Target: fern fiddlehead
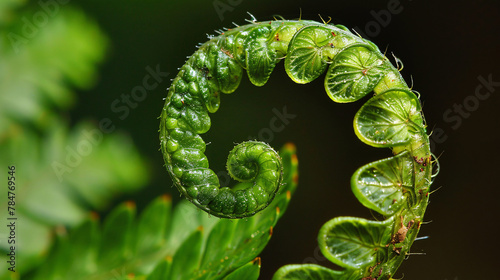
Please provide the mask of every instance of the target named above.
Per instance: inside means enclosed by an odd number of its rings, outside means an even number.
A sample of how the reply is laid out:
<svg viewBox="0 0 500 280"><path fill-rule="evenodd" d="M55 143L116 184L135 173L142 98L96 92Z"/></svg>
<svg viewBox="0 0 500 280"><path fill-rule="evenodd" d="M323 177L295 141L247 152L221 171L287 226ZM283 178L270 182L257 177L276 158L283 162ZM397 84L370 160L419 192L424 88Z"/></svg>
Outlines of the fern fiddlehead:
<svg viewBox="0 0 500 280"><path fill-rule="evenodd" d="M313 265L285 266L275 274L275 279L304 279L314 274L323 279L389 279L401 263L417 235L427 204L432 175L433 164L420 101L395 68L373 43L351 33L346 27L302 20L276 20L268 22L255 22L225 31L202 45L188 60L172 83L161 116L160 134L161 148L169 171L177 188L195 205L212 215L228 218L240 218L252 215L266 207L279 189L281 174L280 157L266 144L254 141L240 144L230 155L228 162L232 176L250 183L244 188L219 188L218 178L208 166L208 162L204 154L205 144L199 135L211 128L208 113L215 113L219 107L221 93L232 93L238 87L245 69L253 85L262 86L267 82L276 64L284 58L286 71L292 80L301 84L311 82L326 71L325 88L330 98L336 102L344 103L359 100L371 92L376 94L360 108L354 119L354 130L360 140L371 146L391 148L395 156L368 164L357 170L352 178L352 190L361 203L385 217L384 221L371 221L359 218L340 217L327 222L320 231L318 239L322 253L331 261L346 270L336 271Z"/></svg>

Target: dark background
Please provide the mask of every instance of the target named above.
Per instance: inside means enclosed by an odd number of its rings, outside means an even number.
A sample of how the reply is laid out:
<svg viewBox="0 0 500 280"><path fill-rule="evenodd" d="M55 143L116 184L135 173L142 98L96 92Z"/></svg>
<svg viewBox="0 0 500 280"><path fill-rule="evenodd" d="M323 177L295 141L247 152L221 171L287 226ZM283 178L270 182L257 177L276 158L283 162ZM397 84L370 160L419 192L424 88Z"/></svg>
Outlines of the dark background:
<svg viewBox="0 0 500 280"><path fill-rule="evenodd" d="M151 184L139 194L117 198L117 202L126 199L134 199L141 209L153 198L166 192L179 199L164 168L158 140L158 118L169 83L188 56L196 50L196 44L207 40L206 33L215 34L213 30L232 26L232 22L243 25L249 11L259 20L270 20L276 15L295 20L302 10L302 18L320 21L319 14L326 20L331 17L333 23L361 30L384 51L392 52L404 62L403 75L409 84L412 76L415 90L420 92L429 131L434 130L434 153L440 157L441 171L433 186L437 191L432 194L421 235L430 239L415 242L411 251L427 255L412 255L405 261L395 277L407 279L498 279L498 254L500 248L497 235L499 186L496 176L500 166L499 133L500 85L494 86L485 101L474 99L476 87L481 84L478 77L500 82L499 1L424 1L420 0L382 1L283 1L219 0L231 4L231 9L218 14L212 1L92 1L71 1L97 21L110 40L111 45L107 59L101 67L99 82L94 89L80 93L71 118L111 119L118 129L130 134L144 156L149 157L153 179ZM364 100L350 104L336 104L329 99L324 90L322 78L307 85L295 85L285 74L282 62L273 73L268 84L260 88L251 85L245 76L237 93L222 98L221 109L213 117L213 127L204 137L210 144L207 154L215 171L224 171L225 160L234 143L257 136L261 129L268 127L274 108L296 115L282 131L274 134L269 143L277 149L289 140L297 145L300 165L299 187L286 214L275 229L273 238L262 254L261 279L269 279L280 266L291 263L317 263L330 266L318 251L316 237L321 225L333 217L344 215L372 218L370 212L359 203L351 192L349 183L352 173L363 164L389 156L390 150L372 148L361 143L354 134L351 121ZM123 120L111 107L112 102L142 83L147 67L157 66L169 76ZM387 17L389 3L397 3L399 13ZM461 115L453 111L458 105L470 109ZM377 23L377 15L384 19Z"/></svg>

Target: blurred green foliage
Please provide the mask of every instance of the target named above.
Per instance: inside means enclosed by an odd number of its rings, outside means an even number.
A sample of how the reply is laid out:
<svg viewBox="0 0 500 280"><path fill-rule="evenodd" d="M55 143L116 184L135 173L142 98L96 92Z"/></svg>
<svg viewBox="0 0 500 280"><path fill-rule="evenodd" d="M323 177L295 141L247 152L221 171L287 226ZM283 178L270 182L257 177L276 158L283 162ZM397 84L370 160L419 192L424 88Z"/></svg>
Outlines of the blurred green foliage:
<svg viewBox="0 0 500 280"><path fill-rule="evenodd" d="M13 199L8 200L6 191L0 197L0 219L7 222L8 201L15 201L16 230L15 235L16 271L22 274L30 271L46 258L56 232L63 232L83 222L91 209L101 211L105 209L114 197L121 193L136 191L148 181L147 165L127 135L118 132L110 133L97 124L98 120L71 120L76 124L72 126L64 113L75 103L76 97L74 89L84 90L93 86L97 77L97 65L105 56L108 40L96 24L82 13L63 1L31 2L10 0L0 1L0 161L2 182L7 182L7 166L16 166L15 180L16 186ZM8 270L7 253L12 245L5 242L10 233L4 225L0 230L0 279L13 275Z"/></svg>

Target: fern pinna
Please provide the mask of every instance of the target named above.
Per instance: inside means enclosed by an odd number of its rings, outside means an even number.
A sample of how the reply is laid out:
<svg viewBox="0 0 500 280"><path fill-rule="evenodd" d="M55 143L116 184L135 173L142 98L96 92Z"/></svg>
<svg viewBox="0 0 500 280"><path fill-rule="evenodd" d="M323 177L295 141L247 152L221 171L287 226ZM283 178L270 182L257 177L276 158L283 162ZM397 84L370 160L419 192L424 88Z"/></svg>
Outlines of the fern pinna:
<svg viewBox="0 0 500 280"><path fill-rule="evenodd" d="M204 153L206 145L200 135L208 131L211 125L209 114L218 111L221 93L229 94L237 89L245 69L251 82L257 86L265 85L278 61L284 59L285 69L292 80L300 84L309 83L327 71L324 84L327 93L333 101L343 103L355 101L374 91L374 96L365 103L354 117L354 130L360 140L371 146L391 148L394 156L365 165L356 171L352 178L352 190L361 203L385 217L380 222L351 217L336 217L321 227L318 239L322 253L331 261L344 269L337 271L314 265L291 265L282 267L275 275L273 279L390 279L407 254L418 233L428 201L428 196L433 174L433 164L425 123L419 99L404 81L399 72L372 42L353 34L344 26L301 20L280 20L257 22L254 18L249 24L225 30L205 43L189 58L172 83L161 115L160 142L167 169L180 192L196 206L213 215L225 218L241 218L253 215L267 206L280 188L282 173L280 157L266 144L254 141L241 143L230 153L227 166L232 177L242 182L235 188L220 187L218 178L211 169Z"/></svg>

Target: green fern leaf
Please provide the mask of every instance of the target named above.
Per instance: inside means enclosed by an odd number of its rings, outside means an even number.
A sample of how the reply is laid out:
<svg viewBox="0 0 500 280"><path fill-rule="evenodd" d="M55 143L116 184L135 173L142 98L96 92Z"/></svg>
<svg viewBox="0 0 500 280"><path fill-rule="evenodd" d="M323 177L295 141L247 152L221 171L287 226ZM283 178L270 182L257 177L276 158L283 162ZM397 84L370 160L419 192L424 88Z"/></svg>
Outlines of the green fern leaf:
<svg viewBox="0 0 500 280"><path fill-rule="evenodd" d="M102 230L98 230L95 216L91 216L86 222L68 234L59 233L58 241L48 257L50 261L34 273L29 279L91 279L95 280L106 279L126 279L132 275L140 279L212 279L257 279L260 269L260 262L256 258L268 243L278 220L283 214L297 185L297 172L298 164L295 154L295 147L291 144L286 144L280 152L284 167L284 180L281 190L269 207L248 219L232 220L210 217L187 201L180 202L171 214L171 199L167 196L160 197L147 206L137 220L135 216L135 205L130 202L125 202L113 210L104 221ZM82 263L72 261L82 258Z"/></svg>

